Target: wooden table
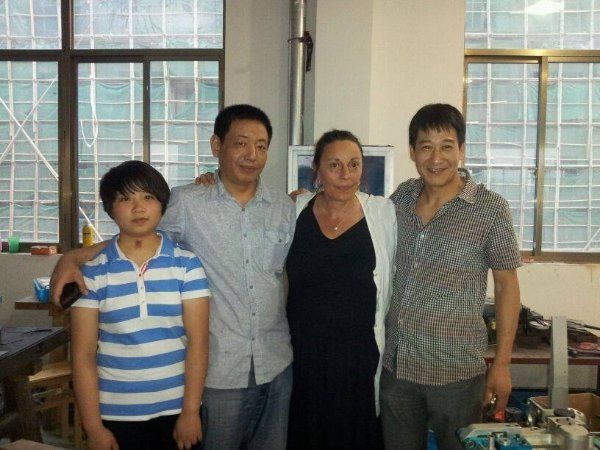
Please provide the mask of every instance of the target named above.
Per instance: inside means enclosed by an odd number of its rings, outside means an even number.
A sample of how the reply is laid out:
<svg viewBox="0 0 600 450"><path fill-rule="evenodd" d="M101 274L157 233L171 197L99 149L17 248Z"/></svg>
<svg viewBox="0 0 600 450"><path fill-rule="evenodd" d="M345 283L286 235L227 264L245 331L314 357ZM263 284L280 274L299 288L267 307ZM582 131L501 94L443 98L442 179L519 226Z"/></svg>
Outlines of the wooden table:
<svg viewBox="0 0 600 450"><path fill-rule="evenodd" d="M14 307L18 310L46 310L52 319L52 326L57 327L63 327L69 325L69 317L68 310L66 311L50 302L46 303L39 302L34 296L29 296L15 301Z"/></svg>
<svg viewBox="0 0 600 450"><path fill-rule="evenodd" d="M29 296L15 301L14 306L15 310L24 310L35 311L46 310L51 318L52 327L70 327L70 317L69 310L64 310L50 302L46 303L39 302L34 296ZM49 357L50 362L58 362L68 359L68 350L66 346L63 346L54 350Z"/></svg>
<svg viewBox="0 0 600 450"><path fill-rule="evenodd" d="M13 440L23 437L35 441L41 442L41 434L27 378L41 369L41 358L50 351L68 342L69 338L67 329L63 327L44 328L40 327L5 327L0 330L0 379L4 387L5 411L0 417L0 437L8 436Z"/></svg>
<svg viewBox="0 0 600 450"><path fill-rule="evenodd" d="M523 341L523 339L517 338L514 345L511 360L511 364L525 364L546 365L550 363L550 345L540 340ZM597 372L596 389L600 389L600 357L588 355L581 355L574 357L568 357L568 365L591 365L597 367ZM485 355L485 360L488 365L492 363L494 359L495 350L495 346L489 346Z"/></svg>

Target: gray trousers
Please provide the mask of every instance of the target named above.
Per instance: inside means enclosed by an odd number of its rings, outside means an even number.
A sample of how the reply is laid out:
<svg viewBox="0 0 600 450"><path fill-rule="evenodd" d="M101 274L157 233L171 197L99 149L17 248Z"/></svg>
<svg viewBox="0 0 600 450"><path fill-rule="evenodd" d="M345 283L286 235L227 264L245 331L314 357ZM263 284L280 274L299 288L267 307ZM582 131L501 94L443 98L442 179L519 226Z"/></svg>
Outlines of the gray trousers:
<svg viewBox="0 0 600 450"><path fill-rule="evenodd" d="M482 420L482 410L485 381L484 375L447 385L437 386L421 385L398 379L384 367L381 374L380 393L381 417L385 450L423 450L427 448L427 435L429 426L435 432L439 450L459 450L463 448L456 436L457 429Z"/></svg>

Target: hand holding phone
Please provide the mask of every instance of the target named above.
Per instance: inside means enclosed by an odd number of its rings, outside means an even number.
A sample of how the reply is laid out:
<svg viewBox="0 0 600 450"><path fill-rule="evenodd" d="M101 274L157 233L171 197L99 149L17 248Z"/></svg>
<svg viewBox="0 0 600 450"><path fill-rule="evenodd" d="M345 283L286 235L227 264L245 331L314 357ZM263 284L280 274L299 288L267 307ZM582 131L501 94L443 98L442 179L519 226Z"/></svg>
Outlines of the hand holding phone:
<svg viewBox="0 0 600 450"><path fill-rule="evenodd" d="M76 301L81 297L82 293L77 283L75 282L71 282L64 285L60 298L60 303L63 309L67 309Z"/></svg>

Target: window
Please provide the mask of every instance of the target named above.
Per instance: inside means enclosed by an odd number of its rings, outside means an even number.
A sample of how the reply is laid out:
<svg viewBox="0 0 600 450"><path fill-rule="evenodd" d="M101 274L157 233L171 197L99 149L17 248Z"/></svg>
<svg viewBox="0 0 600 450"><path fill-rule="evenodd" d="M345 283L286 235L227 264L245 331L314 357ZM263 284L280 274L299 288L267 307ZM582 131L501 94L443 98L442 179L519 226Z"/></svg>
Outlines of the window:
<svg viewBox="0 0 600 450"><path fill-rule="evenodd" d="M0 61L0 149L0 231L3 237L13 234L18 235L22 241L58 242L58 236L58 87L57 79L58 67L57 62L29 61Z"/></svg>
<svg viewBox="0 0 600 450"><path fill-rule="evenodd" d="M37 0L33 2L4 0L0 9L0 232L3 236L18 235L23 243L60 243L63 250L79 244L81 227L87 222L93 226L98 241L110 236L117 230L103 210L98 194L99 180L110 167L129 159L142 159L154 165L165 177L171 187L191 182L198 174L215 169L217 162L211 154L209 142L214 121L222 102L223 61L223 0L94 0ZM73 29L61 30L62 24L72 24ZM72 10L73 18L62 18Z"/></svg>
<svg viewBox="0 0 600 450"><path fill-rule="evenodd" d="M466 0L465 56L465 114L467 122L467 166L475 179L503 195L509 203L513 214L514 226L523 252L538 260L600 260L600 105L600 12L600 6L589 0Z"/></svg>

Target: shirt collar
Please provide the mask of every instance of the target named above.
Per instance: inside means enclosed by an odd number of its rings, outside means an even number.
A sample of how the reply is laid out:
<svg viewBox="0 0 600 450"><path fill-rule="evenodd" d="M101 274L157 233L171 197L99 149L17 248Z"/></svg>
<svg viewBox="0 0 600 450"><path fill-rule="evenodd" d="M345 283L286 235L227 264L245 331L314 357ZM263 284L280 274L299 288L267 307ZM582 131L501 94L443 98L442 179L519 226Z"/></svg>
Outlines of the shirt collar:
<svg viewBox="0 0 600 450"><path fill-rule="evenodd" d="M463 168L459 168L459 175L464 178L465 184L461 192L457 197L461 199L467 202L474 205L477 191L477 185L472 179L470 174L467 169Z"/></svg>
<svg viewBox="0 0 600 450"><path fill-rule="evenodd" d="M251 201L264 201L267 203L273 203L273 197L271 192L267 185L263 182L261 177L259 177L257 189L253 198ZM219 175L218 170L214 172L215 178L215 189L212 190L211 195L211 199L216 199L233 198L224 185L220 179Z"/></svg>
<svg viewBox="0 0 600 450"><path fill-rule="evenodd" d="M458 168L459 175L464 179L465 183L463 188L457 197L458 198L466 202L471 204L475 203L475 198L477 190L477 185L472 179L470 174L467 169L463 168ZM416 183L414 184L410 193L411 196L415 202L418 198L420 194L424 187L424 183L422 178L418 178Z"/></svg>
<svg viewBox="0 0 600 450"><path fill-rule="evenodd" d="M175 244L163 230L155 230L161 237L161 243L157 251L153 257L161 256L174 257ZM110 262L118 260L129 260L120 249L117 243L120 234L116 234L110 241L105 251L107 259Z"/></svg>

